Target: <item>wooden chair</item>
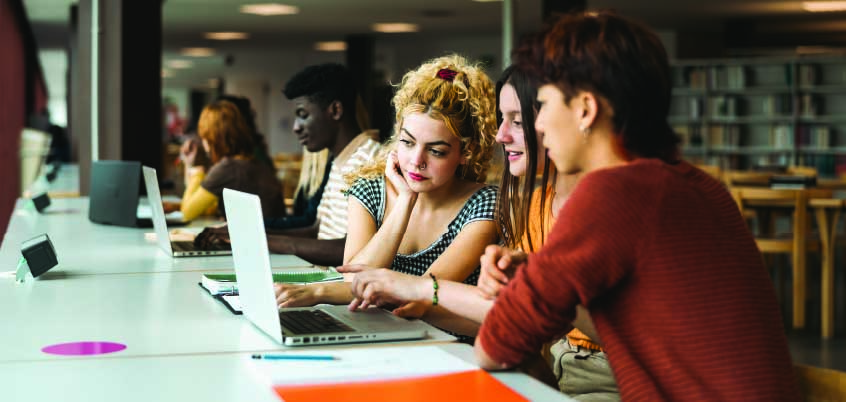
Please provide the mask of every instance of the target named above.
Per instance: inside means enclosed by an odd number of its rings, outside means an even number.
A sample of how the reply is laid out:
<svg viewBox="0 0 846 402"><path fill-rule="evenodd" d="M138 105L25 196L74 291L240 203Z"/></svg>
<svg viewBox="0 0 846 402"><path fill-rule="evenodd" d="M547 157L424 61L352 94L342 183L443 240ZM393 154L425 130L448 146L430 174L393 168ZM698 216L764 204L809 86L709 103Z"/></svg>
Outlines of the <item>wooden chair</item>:
<svg viewBox="0 0 846 402"><path fill-rule="evenodd" d="M792 288L793 328L802 328L805 324L806 275L806 254L808 250L820 250L819 236L810 232L810 220L808 212L808 201L810 197L823 198L831 196L831 191L822 189L788 190L777 190L766 188L750 188L736 187L730 189L732 195L741 211L752 209L758 210L758 232L755 239L758 247L762 254L791 254L793 281ZM760 213L773 209L786 209L792 212L791 231L785 235L779 235L775 233L766 213Z"/></svg>
<svg viewBox="0 0 846 402"><path fill-rule="evenodd" d="M799 364L795 364L794 368L801 397L803 401L810 402L823 402L846 401L846 372L823 368Z"/></svg>
<svg viewBox="0 0 846 402"><path fill-rule="evenodd" d="M696 167L718 180L722 181L723 173L722 169L718 166L712 165L701 165L697 164Z"/></svg>
<svg viewBox="0 0 846 402"><path fill-rule="evenodd" d="M799 176L803 176L816 177L818 176L818 172L817 168L813 167L805 166L791 166L787 168L786 174L790 175Z"/></svg>
<svg viewBox="0 0 846 402"><path fill-rule="evenodd" d="M770 172L748 171L727 170L723 172L722 180L727 187L768 187L770 179L774 174Z"/></svg>

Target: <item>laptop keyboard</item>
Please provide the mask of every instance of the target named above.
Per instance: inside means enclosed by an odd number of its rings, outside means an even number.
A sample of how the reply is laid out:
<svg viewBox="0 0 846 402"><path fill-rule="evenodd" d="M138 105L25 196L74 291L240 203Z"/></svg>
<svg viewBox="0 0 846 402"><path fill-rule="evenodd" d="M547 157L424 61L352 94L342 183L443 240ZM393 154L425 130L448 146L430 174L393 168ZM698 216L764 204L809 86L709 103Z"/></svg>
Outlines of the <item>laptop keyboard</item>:
<svg viewBox="0 0 846 402"><path fill-rule="evenodd" d="M227 243L220 243L209 245L209 247L200 248L195 246L195 244L191 241L172 241L171 245L174 251L182 252L197 251L227 251L231 250L231 246Z"/></svg>
<svg viewBox="0 0 846 402"><path fill-rule="evenodd" d="M329 333L336 332L353 332L354 330L348 326L321 310L295 310L291 311L280 311L279 318L282 326L291 332L295 334Z"/></svg>

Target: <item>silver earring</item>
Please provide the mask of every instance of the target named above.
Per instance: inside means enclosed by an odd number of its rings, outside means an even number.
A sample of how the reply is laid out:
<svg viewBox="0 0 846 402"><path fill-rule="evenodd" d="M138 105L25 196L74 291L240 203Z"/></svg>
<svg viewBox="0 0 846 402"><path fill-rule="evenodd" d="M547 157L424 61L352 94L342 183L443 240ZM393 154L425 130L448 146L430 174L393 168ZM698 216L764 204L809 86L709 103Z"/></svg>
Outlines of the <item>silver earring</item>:
<svg viewBox="0 0 846 402"><path fill-rule="evenodd" d="M586 143L589 133L590 135L590 127L588 126L580 126L579 130L582 132L583 136L583 139Z"/></svg>

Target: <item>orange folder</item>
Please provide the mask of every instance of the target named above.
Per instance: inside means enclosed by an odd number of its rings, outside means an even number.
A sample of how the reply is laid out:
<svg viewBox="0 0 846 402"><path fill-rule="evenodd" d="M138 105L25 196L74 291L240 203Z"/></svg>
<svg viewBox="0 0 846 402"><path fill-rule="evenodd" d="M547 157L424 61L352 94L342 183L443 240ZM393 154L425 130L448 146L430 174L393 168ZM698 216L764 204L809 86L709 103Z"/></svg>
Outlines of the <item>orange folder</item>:
<svg viewBox="0 0 846 402"><path fill-rule="evenodd" d="M294 385L274 386L275 392L286 402L316 401L349 402L365 401L370 402L395 401L425 402L454 400L466 402L479 401L527 401L522 396L500 382L482 369L452 374L378 381L306 385Z"/></svg>

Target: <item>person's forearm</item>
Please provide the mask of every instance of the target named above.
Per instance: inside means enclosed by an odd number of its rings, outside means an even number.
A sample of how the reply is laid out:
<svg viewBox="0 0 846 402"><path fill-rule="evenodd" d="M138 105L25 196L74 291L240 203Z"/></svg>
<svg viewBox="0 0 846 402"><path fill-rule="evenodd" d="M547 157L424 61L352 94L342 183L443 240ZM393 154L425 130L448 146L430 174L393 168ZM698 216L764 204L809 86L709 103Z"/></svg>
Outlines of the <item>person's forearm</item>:
<svg viewBox="0 0 846 402"><path fill-rule="evenodd" d="M465 284L457 282L443 280L438 282L438 306L430 306L423 319L433 325L464 335L475 336L485 316L493 304L493 301L483 298L475 286ZM433 303L434 289L432 279L423 276L418 282L415 299L410 302Z"/></svg>
<svg viewBox="0 0 846 402"><path fill-rule="evenodd" d="M295 255L315 265L330 266L338 266L342 264L345 239L321 240L286 236L268 235L268 247L271 252L279 254Z"/></svg>
<svg viewBox="0 0 846 402"><path fill-rule="evenodd" d="M440 306L430 307L422 319L428 323L439 328L444 329L462 335L475 337L481 325L480 323L460 315L439 305Z"/></svg>
<svg viewBox="0 0 846 402"><path fill-rule="evenodd" d="M319 286L316 292L316 295L319 303L340 305L343 304L347 304L351 302L353 298L351 291L349 282L334 282L330 283L307 285L310 286Z"/></svg>
<svg viewBox="0 0 846 402"><path fill-rule="evenodd" d="M317 237L319 227L317 223L313 224L313 225L305 227L283 229L279 229L267 228L266 231L269 235L275 235L295 237L301 238L316 239Z"/></svg>
<svg viewBox="0 0 846 402"><path fill-rule="evenodd" d="M390 267L396 255L405 233L408 226L409 219L416 200L414 196L403 195L397 198L391 211L377 231L367 243L349 262L349 264L361 264L376 267Z"/></svg>
<svg viewBox="0 0 846 402"><path fill-rule="evenodd" d="M182 198L180 206L180 210L185 220L190 221L205 213L211 206L216 204L217 197L203 188L201 184L204 175L202 169L192 176L190 183L187 186Z"/></svg>
<svg viewBox="0 0 846 402"><path fill-rule="evenodd" d="M482 297L477 288L474 286L452 281L438 281L439 288L438 291L439 306L459 316L472 321L480 325L490 309L493 305L493 300L488 300ZM428 293L430 301L434 289L430 289Z"/></svg>

